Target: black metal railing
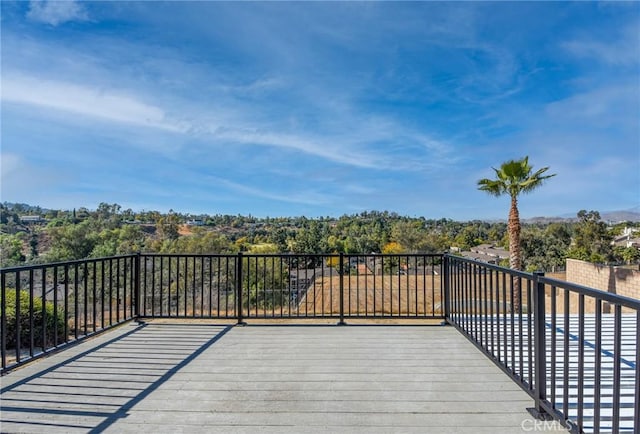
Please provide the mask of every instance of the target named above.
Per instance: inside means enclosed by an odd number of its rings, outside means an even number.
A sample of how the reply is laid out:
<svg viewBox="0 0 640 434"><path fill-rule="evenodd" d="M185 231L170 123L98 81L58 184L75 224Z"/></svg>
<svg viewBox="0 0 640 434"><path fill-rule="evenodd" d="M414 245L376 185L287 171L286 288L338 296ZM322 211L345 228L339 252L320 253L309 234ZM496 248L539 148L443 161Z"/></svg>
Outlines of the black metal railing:
<svg viewBox="0 0 640 434"><path fill-rule="evenodd" d="M0 344L2 372L59 348L136 317L136 293L138 286L138 255L125 256L0 269L0 303L1 317Z"/></svg>
<svg viewBox="0 0 640 434"><path fill-rule="evenodd" d="M141 255L141 317L235 318L240 322L247 318L335 318L363 317L444 318L441 278L442 255L269 255L249 254L227 255L157 255Z"/></svg>
<svg viewBox="0 0 640 434"><path fill-rule="evenodd" d="M299 255L293 254L271 255L246 254L228 255L141 254L116 257L0 269L1 351L3 374L23 363L127 321L139 318L200 318L229 319L242 323L248 319L277 318L336 318L341 325L351 318L397 318L444 319L462 332L533 398L535 405L531 410L536 417L556 419L575 432L601 433L636 432L640 426L640 301L550 278L540 274L516 271L451 255Z"/></svg>
<svg viewBox="0 0 640 434"><path fill-rule="evenodd" d="M125 256L1 269L1 352L3 373L29 361L71 343L135 318L200 318L233 319L242 324L246 318L337 318L341 324L348 318L444 318L442 283L442 255L418 254L414 255L247 255L136 254Z"/></svg>
<svg viewBox="0 0 640 434"><path fill-rule="evenodd" d="M535 417L556 419L573 432L598 433L639 432L640 422L640 301L546 277L540 273L524 273L458 257L445 255L446 291L448 298L448 320L481 349L534 399L535 406L530 410Z"/></svg>

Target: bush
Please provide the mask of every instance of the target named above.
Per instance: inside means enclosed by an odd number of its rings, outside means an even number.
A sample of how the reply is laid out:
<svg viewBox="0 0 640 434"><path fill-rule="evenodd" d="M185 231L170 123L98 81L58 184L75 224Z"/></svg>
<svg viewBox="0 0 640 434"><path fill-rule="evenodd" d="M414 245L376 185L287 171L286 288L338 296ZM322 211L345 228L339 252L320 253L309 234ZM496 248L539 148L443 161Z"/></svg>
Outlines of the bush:
<svg viewBox="0 0 640 434"><path fill-rule="evenodd" d="M43 303L41 298L34 297L33 302L33 324L34 328L33 333L34 345L40 347L52 347L54 344L54 334L57 328L58 343L64 341L64 332L65 326L63 309L58 306L57 317L54 314L54 304L51 302L46 302L44 316L46 323L46 338L43 344ZM16 290L11 288L6 288L6 300L1 301L6 304L6 348L11 349L16 347ZM22 290L20 293L20 342L22 347L28 346L30 341L30 332L31 320L29 314L30 304L28 291Z"/></svg>

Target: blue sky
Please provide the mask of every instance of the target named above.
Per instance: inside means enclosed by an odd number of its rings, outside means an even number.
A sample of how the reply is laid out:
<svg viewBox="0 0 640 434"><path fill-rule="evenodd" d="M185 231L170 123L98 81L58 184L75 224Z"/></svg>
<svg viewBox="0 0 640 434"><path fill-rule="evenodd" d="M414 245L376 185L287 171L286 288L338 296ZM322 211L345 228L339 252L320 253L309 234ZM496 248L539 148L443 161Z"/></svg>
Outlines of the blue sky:
<svg viewBox="0 0 640 434"><path fill-rule="evenodd" d="M100 202L117 203L128 209L264 216L336 216L370 210L392 210L402 215L461 220L507 218L508 198L496 199L476 189L477 179L494 176L491 169L506 160L528 156L535 169L545 166L558 175L538 190L520 199L522 217L572 215L581 209L604 211L634 209L640 205L640 3L344 2L289 3L285 2L2 2L1 200L58 208L96 207Z"/></svg>

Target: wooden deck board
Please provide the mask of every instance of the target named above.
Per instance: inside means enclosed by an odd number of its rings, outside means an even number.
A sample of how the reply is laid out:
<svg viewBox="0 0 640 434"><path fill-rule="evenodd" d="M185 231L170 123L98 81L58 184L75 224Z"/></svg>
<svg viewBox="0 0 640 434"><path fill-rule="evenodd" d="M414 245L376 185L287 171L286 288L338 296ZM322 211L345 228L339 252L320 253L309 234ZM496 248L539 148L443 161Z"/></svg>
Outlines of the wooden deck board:
<svg viewBox="0 0 640 434"><path fill-rule="evenodd" d="M2 378L1 432L71 432L150 432L161 433L190 432L255 432L444 433L505 433L532 432L533 421L525 409L534 403L523 391L452 327L416 326L338 326L252 325L237 328L226 325L150 323L142 326L128 325L15 371Z"/></svg>

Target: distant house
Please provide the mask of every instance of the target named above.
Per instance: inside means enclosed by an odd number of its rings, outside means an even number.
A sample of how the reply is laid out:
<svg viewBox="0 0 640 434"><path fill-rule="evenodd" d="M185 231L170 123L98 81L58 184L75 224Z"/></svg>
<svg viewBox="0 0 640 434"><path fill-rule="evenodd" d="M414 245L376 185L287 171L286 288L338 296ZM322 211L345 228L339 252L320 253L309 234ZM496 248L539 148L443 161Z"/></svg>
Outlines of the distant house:
<svg viewBox="0 0 640 434"><path fill-rule="evenodd" d="M503 248L497 247L491 244L481 244L470 249L470 251L463 251L459 253L466 258L498 265L501 261L509 258L509 251Z"/></svg>
<svg viewBox="0 0 640 434"><path fill-rule="evenodd" d="M199 219L189 219L191 220L187 220L186 224L189 226L204 226L204 221Z"/></svg>
<svg viewBox="0 0 640 434"><path fill-rule="evenodd" d="M618 247L622 247L626 248L633 247L640 248L640 237L637 237L633 238L629 236L625 236L623 237L617 237L613 242L614 245Z"/></svg>
<svg viewBox="0 0 640 434"><path fill-rule="evenodd" d="M633 228L624 228L622 235L618 236L613 240L612 244L619 247L626 247L624 248L633 247L640 248L640 237L637 236L639 231Z"/></svg>
<svg viewBox="0 0 640 434"><path fill-rule="evenodd" d="M46 219L45 219L38 215L34 216L30 215L23 215L25 216L20 216L20 222L24 224L38 224L46 222Z"/></svg>

